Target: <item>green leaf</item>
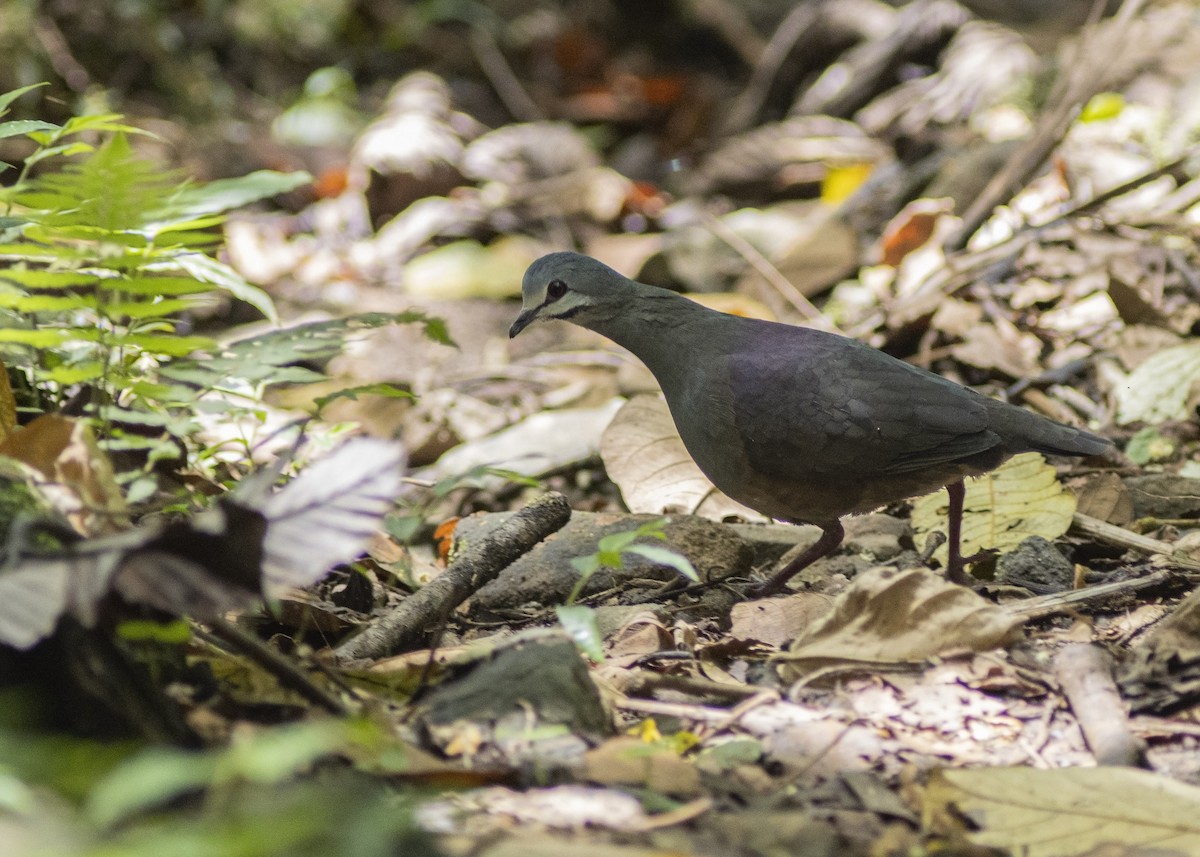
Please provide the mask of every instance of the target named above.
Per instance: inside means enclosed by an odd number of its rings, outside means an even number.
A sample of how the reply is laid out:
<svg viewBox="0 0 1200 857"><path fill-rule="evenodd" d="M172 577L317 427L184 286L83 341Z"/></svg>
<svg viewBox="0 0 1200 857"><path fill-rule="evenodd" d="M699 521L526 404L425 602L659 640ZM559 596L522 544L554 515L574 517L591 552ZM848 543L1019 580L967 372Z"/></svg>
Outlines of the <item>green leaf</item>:
<svg viewBox="0 0 1200 857"><path fill-rule="evenodd" d="M312 176L305 172L282 173L268 170L261 170L239 177L212 181L202 186L185 188L160 211L151 213L153 218L173 222L236 209L254 202L288 192L313 181Z"/></svg>
<svg viewBox="0 0 1200 857"><path fill-rule="evenodd" d="M319 397L314 402L319 413L331 402L344 398L357 401L360 395L376 395L388 398L397 398L416 399L415 395L410 391L392 383L382 382L349 388L337 391L328 395Z"/></svg>
<svg viewBox="0 0 1200 857"><path fill-rule="evenodd" d="M599 663L604 660L602 637L599 630L595 613L590 607L580 605L556 606L556 612L559 622L581 651L594 662Z"/></svg>
<svg viewBox="0 0 1200 857"><path fill-rule="evenodd" d="M158 231L154 233L156 246L165 253L175 249L183 249L189 251L195 251L220 245L224 239L217 231L201 232L180 231L176 232L166 231Z"/></svg>
<svg viewBox="0 0 1200 857"><path fill-rule="evenodd" d="M1146 426L1134 434L1127 443L1124 450L1125 455L1135 464L1143 465L1156 461L1164 461L1173 457L1176 449L1176 444L1171 438L1160 433L1158 429L1153 426Z"/></svg>
<svg viewBox="0 0 1200 857"><path fill-rule="evenodd" d="M127 619L118 623L116 629L117 634L121 639L129 641L151 641L171 645L185 644L191 640L191 628L185 620L177 619L163 622L145 619Z"/></svg>
<svg viewBox="0 0 1200 857"><path fill-rule="evenodd" d="M1094 95L1082 109L1079 116L1079 123L1091 123L1114 118L1119 115L1125 109L1125 101L1124 96L1116 92L1102 92Z"/></svg>
<svg viewBox="0 0 1200 857"><path fill-rule="evenodd" d="M625 532L614 533L603 537L599 540L598 545L599 551L603 554L616 554L622 552L632 543L643 535L636 530L623 531Z"/></svg>
<svg viewBox="0 0 1200 857"><path fill-rule="evenodd" d="M103 132L108 132L120 135L127 134L134 134L152 137L158 136L150 132L121 122L124 117L117 113L107 113L72 117L63 125L63 135L80 133L84 131Z"/></svg>
<svg viewBox="0 0 1200 857"><path fill-rule="evenodd" d="M94 360L72 365L64 365L39 371L39 377L52 382L67 386L96 380L104 376L105 368L105 363Z"/></svg>
<svg viewBox="0 0 1200 857"><path fill-rule="evenodd" d="M132 411L125 408L108 405L100 408L98 414L100 418L111 422L124 423L154 427L162 427L168 425L173 418L168 414L156 412L140 411ZM135 384L134 387L146 386Z"/></svg>
<svg viewBox="0 0 1200 857"><path fill-rule="evenodd" d="M45 191L35 191L31 190L17 193L13 198L14 203L27 208L37 210L52 210L67 209L75 205L76 201L73 197L64 194L52 193Z"/></svg>
<svg viewBox="0 0 1200 857"><path fill-rule="evenodd" d="M600 555L594 554L589 556L578 557L571 559L571 565L580 572L580 576L565 600L566 605L574 604L580 595L593 574L601 567Z"/></svg>
<svg viewBox="0 0 1200 857"><path fill-rule="evenodd" d="M43 329L37 330L6 328L0 328L0 342L4 342L31 346L37 348L52 348L60 345L71 338L71 331L59 329Z"/></svg>
<svg viewBox="0 0 1200 857"><path fill-rule="evenodd" d="M156 224L155 228L158 236L169 235L173 237L179 232L192 231L198 234L210 235L213 233L202 233L198 230L207 230L225 223L228 218L223 215L214 215L164 224Z"/></svg>
<svg viewBox="0 0 1200 857"><path fill-rule="evenodd" d="M95 298L86 294L62 296L39 295L0 294L0 307L11 309L26 313L45 312L57 312L61 313L70 312L81 309L94 309L97 305Z"/></svg>
<svg viewBox="0 0 1200 857"><path fill-rule="evenodd" d="M341 749L347 742L347 725L341 721L319 720L275 728L257 733L246 741L232 745L225 752L218 771L220 780L231 781L242 779L258 783L277 783L294 775L322 757Z"/></svg>
<svg viewBox="0 0 1200 857"><path fill-rule="evenodd" d="M0 271L0 279L9 281L30 289L59 289L83 286L89 286L97 282L98 278L94 275L78 271L54 271L35 269L8 268Z"/></svg>
<svg viewBox="0 0 1200 857"><path fill-rule="evenodd" d="M278 316L273 302L268 294L260 288L252 285L232 268L201 253L187 253L176 256L172 261L182 270L203 282L209 283L239 299L259 310L267 320L274 324L278 324Z"/></svg>
<svg viewBox="0 0 1200 857"><path fill-rule="evenodd" d="M280 367L303 362L322 362L340 353L353 334L399 322L415 322L425 324L427 329L436 321L419 312L398 314L370 313L284 328L222 346L218 354L200 361L177 361L162 369L162 376L172 380L210 389L225 385L228 379L240 380L252 385L271 382Z"/></svg>
<svg viewBox="0 0 1200 857"><path fill-rule="evenodd" d="M601 564L598 554L592 554L573 558L569 562L581 575L588 576L598 570Z"/></svg>
<svg viewBox="0 0 1200 857"><path fill-rule="evenodd" d="M607 550L602 547L597 553L596 557L600 565L610 568L618 569L622 567L623 562L620 550Z"/></svg>
<svg viewBox="0 0 1200 857"><path fill-rule="evenodd" d="M636 529L636 535L640 537L652 537L666 540L666 535L663 529L668 522L668 518L662 517L644 523Z"/></svg>
<svg viewBox="0 0 1200 857"><path fill-rule="evenodd" d="M95 147L86 143L77 141L56 146L52 146L40 149L25 158L25 164L26 168L49 158L59 156L68 157L93 152Z"/></svg>
<svg viewBox="0 0 1200 857"><path fill-rule="evenodd" d="M60 126L38 120L17 120L6 122L0 122L0 139L10 137L30 134L34 132L51 132L59 130Z"/></svg>
<svg viewBox="0 0 1200 857"><path fill-rule="evenodd" d="M2 93L0 93L0 115L4 114L11 103L21 96L35 89L48 85L48 82L39 82Z"/></svg>
<svg viewBox="0 0 1200 857"><path fill-rule="evenodd" d="M207 785L216 771L218 760L214 755L193 753L180 750L154 748L145 750L119 765L99 782L88 797L86 813L92 822L102 827L108 827L133 814L154 807L158 807Z"/></svg>
<svg viewBox="0 0 1200 857"><path fill-rule="evenodd" d="M138 333L140 334L117 334L109 340L115 344L135 346L151 353L165 356L184 357L197 351L210 350L217 345L211 338L197 336L180 336Z"/></svg>
<svg viewBox="0 0 1200 857"><path fill-rule="evenodd" d="M162 300L132 301L116 302L104 305L103 309L106 316L110 318L145 319L150 318L165 318L195 307L198 302L194 299L164 299Z"/></svg>
<svg viewBox="0 0 1200 857"><path fill-rule="evenodd" d="M640 555L658 564L672 568L688 579L695 583L700 583L700 578L691 562L685 557L675 551L660 546L639 544L635 544L626 549L626 552Z"/></svg>
<svg viewBox="0 0 1200 857"><path fill-rule="evenodd" d="M139 476L126 487L125 496L126 502L131 505L143 502L154 496L158 490L158 482L151 476ZM178 458L178 450L174 450L173 458Z"/></svg>
<svg viewBox="0 0 1200 857"><path fill-rule="evenodd" d="M147 276L137 275L132 277L120 277L101 280L98 285L99 289L151 296L172 296L200 294L213 291L211 285L192 277L156 276Z"/></svg>
<svg viewBox="0 0 1200 857"><path fill-rule="evenodd" d="M118 133L85 159L68 164L60 171L43 174L31 184L35 191L65 198L68 202L47 207L45 200L40 206L46 209L37 219L45 225L55 227L80 226L107 231L109 240L119 240L122 234L142 229L148 221L147 214L168 199L178 181L177 171L166 171L134 153L124 133Z"/></svg>

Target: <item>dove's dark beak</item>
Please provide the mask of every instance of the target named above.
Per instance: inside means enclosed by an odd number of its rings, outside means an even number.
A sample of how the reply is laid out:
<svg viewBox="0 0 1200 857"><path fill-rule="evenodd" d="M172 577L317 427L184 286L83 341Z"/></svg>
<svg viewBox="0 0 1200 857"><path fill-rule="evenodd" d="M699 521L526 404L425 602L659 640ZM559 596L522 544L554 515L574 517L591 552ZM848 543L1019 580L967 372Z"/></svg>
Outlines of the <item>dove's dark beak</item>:
<svg viewBox="0 0 1200 857"><path fill-rule="evenodd" d="M522 331L537 319L537 311L539 308L528 309L521 312L510 328L509 333L509 338L514 338Z"/></svg>

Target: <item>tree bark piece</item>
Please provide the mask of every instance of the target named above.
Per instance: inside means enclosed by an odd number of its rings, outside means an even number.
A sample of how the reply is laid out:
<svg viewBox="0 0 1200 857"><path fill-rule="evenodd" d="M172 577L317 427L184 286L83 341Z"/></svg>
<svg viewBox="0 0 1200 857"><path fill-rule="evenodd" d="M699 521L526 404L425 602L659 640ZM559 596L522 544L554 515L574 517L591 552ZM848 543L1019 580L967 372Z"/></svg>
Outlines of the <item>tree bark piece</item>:
<svg viewBox="0 0 1200 857"><path fill-rule="evenodd" d="M341 663L355 660L382 657L417 643L429 627L437 627L458 605L540 541L566 524L572 512L565 497L557 493L549 493L530 504L494 531L466 548L443 573L404 601L394 610L334 650L334 658Z"/></svg>

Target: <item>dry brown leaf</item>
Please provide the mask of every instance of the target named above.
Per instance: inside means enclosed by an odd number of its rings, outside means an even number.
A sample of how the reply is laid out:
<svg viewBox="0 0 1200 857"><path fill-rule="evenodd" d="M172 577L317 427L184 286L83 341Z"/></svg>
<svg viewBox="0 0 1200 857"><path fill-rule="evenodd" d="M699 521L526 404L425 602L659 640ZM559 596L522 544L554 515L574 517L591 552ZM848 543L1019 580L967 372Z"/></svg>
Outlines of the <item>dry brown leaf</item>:
<svg viewBox="0 0 1200 857"><path fill-rule="evenodd" d="M851 227L829 210L804 220L798 227L798 236L770 257L775 268L799 293L807 297L814 295L852 274L859 264L858 237ZM775 286L767 282L759 271L751 265L735 285L736 291L760 295L766 290L774 290Z"/></svg>
<svg viewBox="0 0 1200 857"><path fill-rule="evenodd" d="M1153 294L1135 279L1127 280L1114 274L1109 279L1108 294L1116 307L1121 318L1125 324L1143 324L1164 327L1168 326L1168 320L1163 312L1161 291L1157 294ZM1113 259L1114 264L1129 260ZM1136 275L1141 273L1130 271Z"/></svg>
<svg viewBox="0 0 1200 857"><path fill-rule="evenodd" d="M574 785L563 785L520 791L499 787L477 790L464 799L455 801L455 810L477 819L485 815L506 817L528 828L547 828L561 830L581 830L588 828L623 830L640 830L650 817L637 798L613 789L592 788ZM497 829L511 829L512 822L501 825ZM480 829L477 820L471 830ZM562 839L556 853L562 853Z"/></svg>
<svg viewBox="0 0 1200 857"><path fill-rule="evenodd" d="M612 658L625 658L631 656L639 657L668 649L672 646L671 632L652 611L646 610L640 612L623 624L613 635L609 642L608 655Z"/></svg>
<svg viewBox="0 0 1200 857"><path fill-rule="evenodd" d="M1013 378L1025 378L1037 374L1039 357L1042 349L1042 342L1035 334L1018 330L1013 324L997 317L991 324L977 324L967 331L962 342L951 347L950 353L956 360L983 369L996 369Z"/></svg>
<svg viewBox="0 0 1200 857"><path fill-rule="evenodd" d="M1059 300L1063 297L1064 287L1060 282L1054 282L1038 277L1030 277L1017 285L1008 303L1013 310L1022 310L1034 307L1039 303L1048 304Z"/></svg>
<svg viewBox="0 0 1200 857"><path fill-rule="evenodd" d="M1117 473L1107 472L1094 475L1083 482L1081 486L1073 485L1076 492L1078 512L1121 526L1129 524L1134 519L1134 507L1130 489Z"/></svg>
<svg viewBox="0 0 1200 857"><path fill-rule="evenodd" d="M1023 453L1012 458L994 471L966 481L962 531L962 552L966 557L982 549L1011 550L1033 534L1052 540L1064 534L1069 527L1075 510L1075 498L1058 482L1055 470L1037 453ZM911 521L918 544L923 544L928 533L945 528L948 499L945 489L914 501ZM944 545L934 554L945 562L946 549Z"/></svg>
<svg viewBox="0 0 1200 857"><path fill-rule="evenodd" d="M695 766L670 748L648 744L636 737L620 736L611 739L585 754L586 780L605 785L622 785L644 787L657 792L677 796L693 796L700 793L699 773Z"/></svg>
<svg viewBox="0 0 1200 857"><path fill-rule="evenodd" d="M18 426L17 417L17 407L8 377L6 367L0 362L0 443L10 436Z"/></svg>
<svg viewBox="0 0 1200 857"><path fill-rule="evenodd" d="M729 636L735 640L756 641L778 648L801 635L805 629L811 626L830 612L833 602L831 598L820 593L800 592L793 595L737 603L731 610Z"/></svg>
<svg viewBox="0 0 1200 857"><path fill-rule="evenodd" d="M983 315L983 307L979 304L947 297L940 304L930 320L930 326L950 338L964 339L971 330L980 323Z"/></svg>
<svg viewBox="0 0 1200 857"><path fill-rule="evenodd" d="M918 199L907 204L886 226L880 240L881 264L898 267L908 255L922 247L933 237L938 220L944 215L949 214L953 206L948 199Z"/></svg>
<svg viewBox="0 0 1200 857"><path fill-rule="evenodd" d="M129 523L125 501L106 454L99 447L88 424L54 414L47 414L38 418L0 444L0 454L18 460L39 474L37 489L82 535L91 536L115 533L127 528Z"/></svg>
<svg viewBox="0 0 1200 857"><path fill-rule="evenodd" d="M1170 348L1183 344L1184 340L1170 330L1146 325L1131 325L1125 327L1108 338L1106 350L1116 357L1124 371L1131 371L1155 354Z"/></svg>
<svg viewBox="0 0 1200 857"><path fill-rule="evenodd" d="M830 614L812 626L780 659L786 661L784 676L793 680L802 671L821 666L841 664L851 665L917 663L939 654L967 649L977 651L995 648L1012 638L1022 622L965 587L949 583L941 576L923 568L901 569L873 569L856 578L836 599Z"/></svg>
<svg viewBox="0 0 1200 857"><path fill-rule="evenodd" d="M776 317L766 305L760 301L741 293L723 292L716 293L688 293L687 298L715 310L728 314L771 321L778 321Z"/></svg>
<svg viewBox="0 0 1200 857"><path fill-rule="evenodd" d="M600 451L607 473L620 490L627 506L632 512L656 514L681 511L719 520L731 515L754 521L765 521L764 517L720 493L703 474L688 454L678 434L664 400L659 396L644 395L631 398L616 414L601 438Z"/></svg>
<svg viewBox="0 0 1200 857"><path fill-rule="evenodd" d="M1106 291L1097 291L1086 297L1072 301L1060 303L1059 306L1042 314L1038 321L1039 328L1060 334L1065 338L1082 338L1090 334L1101 330L1118 320L1118 311Z"/></svg>
<svg viewBox="0 0 1200 857"><path fill-rule="evenodd" d="M1072 857L1085 854L1104 843L1152 847L1155 855L1192 855L1200 853L1200 789L1148 771L1122 767L1070 768L1049 770L1015 767L935 771L925 795L925 817L967 816L974 828L965 835L977 845L1005 848L1030 857Z"/></svg>
<svg viewBox="0 0 1200 857"><path fill-rule="evenodd" d="M663 250L663 233L632 234L628 233L598 235L587 242L584 253L602 262L627 277L637 279L642 269L651 258Z"/></svg>

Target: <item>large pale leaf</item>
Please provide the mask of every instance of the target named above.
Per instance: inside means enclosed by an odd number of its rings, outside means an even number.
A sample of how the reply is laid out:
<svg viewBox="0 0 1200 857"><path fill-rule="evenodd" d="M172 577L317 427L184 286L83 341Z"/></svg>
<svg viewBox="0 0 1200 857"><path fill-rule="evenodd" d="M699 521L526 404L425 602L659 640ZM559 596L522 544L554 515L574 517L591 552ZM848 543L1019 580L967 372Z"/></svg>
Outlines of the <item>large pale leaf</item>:
<svg viewBox="0 0 1200 857"><path fill-rule="evenodd" d="M717 520L732 516L755 521L765 520L764 516L734 501L716 489L700 470L685 449L664 400L658 395L640 395L632 398L621 407L602 436L600 451L607 473L620 490L627 506L632 512L656 514L678 511L697 514Z"/></svg>
<svg viewBox="0 0 1200 857"><path fill-rule="evenodd" d="M1194 418L1196 405L1200 402L1200 342L1192 342L1158 352L1141 363L1117 389L1117 423L1124 424L1140 421L1156 424L1166 421Z"/></svg>
<svg viewBox="0 0 1200 857"><path fill-rule="evenodd" d="M1098 853L1101 844L1121 845L1159 855L1200 855L1200 789L1148 771L1121 767L1042 769L1004 768L936 771L925 794L926 817L965 816L973 825L966 837L976 844L1001 848L1026 857L1067 857ZM1128 853L1123 848L1113 853Z"/></svg>
<svg viewBox="0 0 1200 857"><path fill-rule="evenodd" d="M999 468L976 479L967 479L962 531L962 554L968 556L982 549L1011 550L1030 536L1037 535L1051 540L1065 533L1069 527L1075 510L1075 498L1058 483L1056 471L1037 453L1026 453L1012 457ZM945 489L917 500L914 504L911 521L919 545L932 530L945 531L948 497ZM945 562L947 548L943 545L936 555Z"/></svg>
<svg viewBox="0 0 1200 857"><path fill-rule="evenodd" d="M949 583L941 576L921 567L902 570L876 569L858 576L836 599L830 611L810 627L781 658L790 664L782 670L789 680L805 670L827 665L848 665L918 663L942 653L959 650L984 651L1001 645L1012 638L1022 621L965 587Z"/></svg>
<svg viewBox="0 0 1200 857"><path fill-rule="evenodd" d="M305 587L319 579L337 563L351 561L381 525L383 517L401 491L405 455L402 447L396 443L366 438L354 439L311 467L264 503L261 509L269 523L263 547L263 592L276 596L289 587Z"/></svg>
<svg viewBox="0 0 1200 857"><path fill-rule="evenodd" d="M401 487L402 448L391 442L362 438L349 442L305 472L279 492L263 498L274 474L268 470L242 482L235 496L187 519L169 522L159 520L110 536L80 540L44 555L17 558L9 569L0 568L0 643L26 649L52 632L61 615L69 613L89 627L96 622L100 605L114 592L126 602L206 619L251 603L257 590L273 596L290 586L305 586L317 580L335 563L352 560L375 531ZM62 417L40 417L59 421L70 426ZM15 436L25 435L36 422Z"/></svg>
<svg viewBox="0 0 1200 857"><path fill-rule="evenodd" d="M24 567L0 571L0 642L19 649L27 649L51 633L68 604L71 579L71 565L67 560L38 562Z"/></svg>

